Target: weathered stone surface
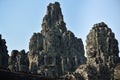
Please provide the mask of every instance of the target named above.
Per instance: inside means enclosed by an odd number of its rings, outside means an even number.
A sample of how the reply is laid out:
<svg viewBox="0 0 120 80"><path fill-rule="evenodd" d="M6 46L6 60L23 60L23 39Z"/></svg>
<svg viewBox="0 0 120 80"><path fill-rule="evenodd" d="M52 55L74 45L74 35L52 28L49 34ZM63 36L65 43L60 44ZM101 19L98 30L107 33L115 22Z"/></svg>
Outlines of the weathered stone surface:
<svg viewBox="0 0 120 80"><path fill-rule="evenodd" d="M22 72L28 72L29 61L28 60L27 53L26 55L25 50L21 50L20 53L18 50L14 50L11 52L11 56L9 57L8 64L9 64L8 68L12 71L16 71L17 73L17 71Z"/></svg>
<svg viewBox="0 0 120 80"><path fill-rule="evenodd" d="M42 28L41 33L34 33L30 40L29 47L29 52L28 56L29 60L29 68L31 72L36 73L43 74L46 76L59 76L65 74L65 73L74 71L79 65L85 63L86 61L86 59L84 55L84 47L81 39L80 38L76 38L72 32L66 29L66 25L63 19L63 16L61 11L60 4L57 2L56 1L53 5L51 2L47 8L47 12L44 18L43 19Z"/></svg>
<svg viewBox="0 0 120 80"><path fill-rule="evenodd" d="M8 57L9 57L7 48L5 39L2 39L2 36L0 34L0 67L7 68L8 66Z"/></svg>
<svg viewBox="0 0 120 80"><path fill-rule="evenodd" d="M118 42L115 38L115 36L111 29L109 28L108 27L104 22L100 22L102 23L95 24L91 31L90 32L87 36L87 41L86 39L87 44L86 47L87 57L87 61L86 66L85 64L83 68L82 64L76 71L76 73L78 73L83 76L85 80L114 80L114 75L113 77L114 69L115 65L119 62L119 58L118 53L119 53L118 46Z"/></svg>

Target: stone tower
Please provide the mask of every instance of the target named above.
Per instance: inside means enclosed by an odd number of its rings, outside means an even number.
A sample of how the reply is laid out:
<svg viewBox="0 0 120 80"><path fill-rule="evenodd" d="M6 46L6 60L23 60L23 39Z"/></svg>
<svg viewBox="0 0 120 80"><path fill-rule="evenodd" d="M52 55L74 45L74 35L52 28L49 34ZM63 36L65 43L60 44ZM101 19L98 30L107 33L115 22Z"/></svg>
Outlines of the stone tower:
<svg viewBox="0 0 120 80"><path fill-rule="evenodd" d="M40 33L34 33L30 40L29 45L29 51L28 55L29 61L29 68L31 72L36 73L42 74L46 76L59 76L65 74L65 73L74 71L79 65L85 63L86 61L86 59L84 55L84 49L83 44L81 38L79 38L75 37L73 33L71 31L67 30L66 25L63 19L62 10L61 12L60 4L57 2L53 3L51 3L47 6L47 10L46 14L43 19L42 25L42 29Z"/></svg>
<svg viewBox="0 0 120 80"><path fill-rule="evenodd" d="M118 62L119 57L118 55L119 51L118 46L118 42L115 38L115 35L109 27L108 29L108 27L104 22L100 22L102 23L95 24L90 32L87 36L87 41L86 39L87 45L86 44L87 60L87 65L91 67L94 67L95 71L96 69L97 76L96 74L96 79L101 80L113 80L113 71L115 70L113 70L115 66ZM93 75L92 76L88 75L91 78ZM88 79L91 80L93 79Z"/></svg>

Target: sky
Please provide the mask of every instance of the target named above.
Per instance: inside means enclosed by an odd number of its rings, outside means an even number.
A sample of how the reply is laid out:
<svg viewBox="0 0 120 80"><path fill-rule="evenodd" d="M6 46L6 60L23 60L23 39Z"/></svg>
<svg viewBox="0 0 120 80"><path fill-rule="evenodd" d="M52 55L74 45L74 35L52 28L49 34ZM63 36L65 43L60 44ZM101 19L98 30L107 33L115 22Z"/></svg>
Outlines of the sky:
<svg viewBox="0 0 120 80"><path fill-rule="evenodd" d="M7 43L6 44L8 48L9 54L11 54L11 51L15 49L21 51L19 50L25 49L26 51L26 53L29 49L29 43L30 39L34 32L40 32L41 30L42 19L46 13L46 10L49 3L54 3L55 1L59 2L61 7L65 23L68 30L72 31L75 35L76 37L81 38L84 44L85 47L86 45L86 36L88 35L94 24L101 22L105 22L108 26L108 27L112 29L112 30L115 34L116 39L120 42L120 0L0 0L0 34L2 34L2 38L4 38L5 39Z"/></svg>

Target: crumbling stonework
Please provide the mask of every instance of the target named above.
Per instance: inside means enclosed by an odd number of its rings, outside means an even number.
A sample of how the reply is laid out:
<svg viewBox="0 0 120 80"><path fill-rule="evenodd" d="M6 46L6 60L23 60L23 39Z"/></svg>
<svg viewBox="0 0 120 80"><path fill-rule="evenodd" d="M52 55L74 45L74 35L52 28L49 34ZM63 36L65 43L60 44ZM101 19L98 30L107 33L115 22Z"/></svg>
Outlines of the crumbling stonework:
<svg viewBox="0 0 120 80"><path fill-rule="evenodd" d="M63 16L61 11L60 4L57 2L56 1L53 5L51 2L47 8L47 12L44 18L43 17L42 28L41 33L34 33L30 40L29 47L29 52L28 56L29 60L29 68L31 72L36 73L43 74L46 76L59 76L64 74L68 72L72 72L81 64L85 63L86 61L86 59L84 55L84 49L82 41L80 38L76 38L72 32L66 29L66 25L63 19Z"/></svg>
<svg viewBox="0 0 120 80"><path fill-rule="evenodd" d="M2 36L0 34L0 67L5 68L9 67L8 66L8 57L9 57L7 48L5 39L2 39Z"/></svg>
<svg viewBox="0 0 120 80"><path fill-rule="evenodd" d="M26 55L25 50L21 50L20 53L18 50L14 50L11 52L11 56L9 57L8 64L9 64L8 68L12 71L19 72L17 71L22 72L28 72L29 60L28 62L27 53Z"/></svg>

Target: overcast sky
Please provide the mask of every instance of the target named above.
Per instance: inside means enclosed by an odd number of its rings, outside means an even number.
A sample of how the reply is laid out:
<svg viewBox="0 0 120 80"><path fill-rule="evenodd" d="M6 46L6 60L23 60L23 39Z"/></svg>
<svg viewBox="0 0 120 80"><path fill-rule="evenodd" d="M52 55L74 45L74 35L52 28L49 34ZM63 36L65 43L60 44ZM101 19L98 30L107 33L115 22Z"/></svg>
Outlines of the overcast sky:
<svg viewBox="0 0 120 80"><path fill-rule="evenodd" d="M46 8L49 3L54 3L55 1L60 2L62 10L62 11L64 18L65 23L66 21L66 26L68 30L70 30L74 33L76 37L82 38L85 47L86 44L85 39L86 41L86 37L91 29L95 23L104 22L110 27L115 34L116 39L120 42L120 0L0 0L0 34L2 34L2 37L6 40L8 48L9 54L11 53L11 50L15 49L19 50L24 49L27 51L29 50L29 42L31 37L34 32L40 32L41 30L41 26L42 20L46 12Z"/></svg>

